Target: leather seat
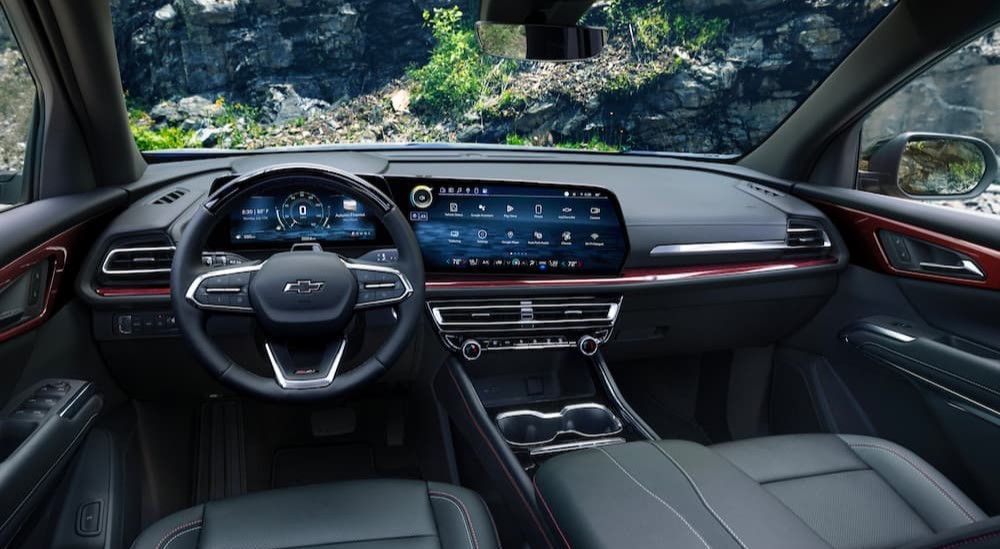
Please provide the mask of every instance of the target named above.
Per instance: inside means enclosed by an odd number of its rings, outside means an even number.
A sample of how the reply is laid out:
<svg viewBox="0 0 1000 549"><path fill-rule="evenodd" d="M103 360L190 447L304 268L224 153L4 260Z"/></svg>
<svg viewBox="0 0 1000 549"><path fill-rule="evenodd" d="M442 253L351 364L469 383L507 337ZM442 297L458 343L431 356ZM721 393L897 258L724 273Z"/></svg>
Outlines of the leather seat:
<svg viewBox="0 0 1000 549"><path fill-rule="evenodd" d="M546 462L535 475L536 488L564 544L575 549L622 547L663 547L667 539L672 548L726 549L793 548L873 549L898 547L985 520L987 515L940 473L911 452L893 443L870 437L842 435L794 435L746 440L707 447L684 441L640 442L603 447L559 456Z"/></svg>
<svg viewBox="0 0 1000 549"><path fill-rule="evenodd" d="M132 545L133 549L231 549L235 548L276 549L304 548L317 549L399 549L500 549L495 528L485 503L474 492L455 486L429 482L394 480L370 480L308 486L257 493L236 498L211 502L181 511L159 521L143 532Z"/></svg>

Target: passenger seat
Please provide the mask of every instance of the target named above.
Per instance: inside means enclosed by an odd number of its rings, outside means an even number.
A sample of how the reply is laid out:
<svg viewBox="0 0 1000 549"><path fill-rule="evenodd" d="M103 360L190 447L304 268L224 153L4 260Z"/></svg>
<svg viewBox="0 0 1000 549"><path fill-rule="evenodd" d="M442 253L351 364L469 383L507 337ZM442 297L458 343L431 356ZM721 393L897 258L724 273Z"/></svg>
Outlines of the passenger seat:
<svg viewBox="0 0 1000 549"><path fill-rule="evenodd" d="M535 476L536 488L563 544L572 548L657 547L712 549L882 549L926 542L932 547L937 535L951 539L956 528L971 534L963 549L978 547L967 543L1000 542L997 525L992 521L978 525L988 517L950 481L912 452L885 440L861 436L824 434L765 437L707 447L686 441L635 442L564 454L546 462Z"/></svg>

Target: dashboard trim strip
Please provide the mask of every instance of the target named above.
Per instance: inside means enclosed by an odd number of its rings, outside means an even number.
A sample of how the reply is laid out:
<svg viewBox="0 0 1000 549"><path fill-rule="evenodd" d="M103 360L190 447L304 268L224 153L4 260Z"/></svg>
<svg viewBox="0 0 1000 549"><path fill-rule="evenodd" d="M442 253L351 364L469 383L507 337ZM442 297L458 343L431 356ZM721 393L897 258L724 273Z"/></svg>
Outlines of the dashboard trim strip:
<svg viewBox="0 0 1000 549"><path fill-rule="evenodd" d="M609 278L544 279L436 280L426 282L427 288L472 288L495 287L549 287L603 285L618 285L712 278L746 274L759 274L794 270L836 264L838 259L831 257L824 258L729 264L669 267L654 269L642 269L626 270L621 277Z"/></svg>
<svg viewBox="0 0 1000 549"><path fill-rule="evenodd" d="M141 288L115 287L101 287L95 288L95 293L103 297L125 297L148 296L170 296L170 288L165 286L163 287L145 287Z"/></svg>

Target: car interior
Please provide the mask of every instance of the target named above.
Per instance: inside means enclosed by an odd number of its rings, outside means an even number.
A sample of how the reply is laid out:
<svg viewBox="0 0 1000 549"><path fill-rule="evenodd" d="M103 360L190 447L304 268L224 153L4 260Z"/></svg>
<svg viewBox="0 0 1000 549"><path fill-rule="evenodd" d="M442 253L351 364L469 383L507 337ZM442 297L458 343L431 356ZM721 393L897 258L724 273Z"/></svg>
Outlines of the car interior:
<svg viewBox="0 0 1000 549"><path fill-rule="evenodd" d="M126 62L108 0L2 0L7 22L34 82L23 167L0 180L0 547L86 549L497 548L926 549L1000 547L1000 463L1000 218L932 202L969 203L994 191L998 158L981 130L953 133L936 127L898 127L868 155L862 143L865 120L894 94L1000 24L1000 2L869 1L881 14L773 129L738 154L582 151L553 147L456 142L140 150L120 64ZM467 1L483 52L547 66L583 66L623 38L582 18L592 0ZM197 5L216 15L244 0L137 1L162 19ZM718 10L783 2L702 1ZM352 2L355 16L378 2ZM846 3L814 1L806 10Z"/></svg>

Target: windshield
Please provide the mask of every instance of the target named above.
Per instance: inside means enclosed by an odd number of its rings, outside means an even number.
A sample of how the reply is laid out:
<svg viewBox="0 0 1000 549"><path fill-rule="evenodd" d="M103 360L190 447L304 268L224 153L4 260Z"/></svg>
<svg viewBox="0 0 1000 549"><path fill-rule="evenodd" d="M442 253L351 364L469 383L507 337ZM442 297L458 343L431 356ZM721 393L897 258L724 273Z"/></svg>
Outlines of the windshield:
<svg viewBox="0 0 1000 549"><path fill-rule="evenodd" d="M600 150L740 155L752 150L792 112L892 7L893 0L783 1L777 0L614 0L595 2L581 23L608 28L608 46L594 59L565 63L502 60L481 53L473 30L479 3L426 0L169 0L111 0L116 43L132 129L141 150L184 148L254 149L272 147L369 143L476 143Z"/></svg>

